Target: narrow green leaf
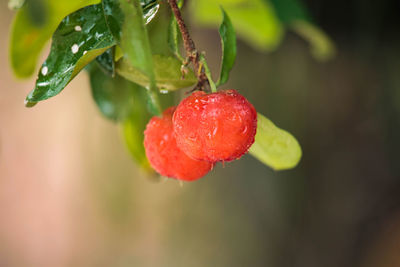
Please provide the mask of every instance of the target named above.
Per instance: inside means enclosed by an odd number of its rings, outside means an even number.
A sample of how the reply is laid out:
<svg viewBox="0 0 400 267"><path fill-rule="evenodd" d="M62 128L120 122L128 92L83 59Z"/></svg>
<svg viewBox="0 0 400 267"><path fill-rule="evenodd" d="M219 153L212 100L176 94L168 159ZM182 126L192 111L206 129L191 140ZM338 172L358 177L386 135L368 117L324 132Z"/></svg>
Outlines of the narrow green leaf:
<svg viewBox="0 0 400 267"><path fill-rule="evenodd" d="M177 57L179 59L182 61L184 60L180 54L179 48L180 40L180 33L179 31L177 22L174 16L172 14L171 17L168 29L168 45L170 49Z"/></svg>
<svg viewBox="0 0 400 267"><path fill-rule="evenodd" d="M221 10L223 15L223 20L220 26L219 31L221 39L222 53L222 61L220 75L219 79L217 83L217 87L227 82L229 77L229 74L234 64L236 57L237 48L236 47L236 35L233 26L229 17L225 11L221 6Z"/></svg>
<svg viewBox="0 0 400 267"><path fill-rule="evenodd" d="M236 0L232 1L222 0L197 0L195 1L189 1L191 13L191 16L195 22L203 26L217 26L220 24L221 18L220 6L222 5L226 11L230 16L233 25L238 36L255 48L265 51L269 51L275 49L282 39L283 31L282 25L277 17L273 8L267 0Z"/></svg>
<svg viewBox="0 0 400 267"><path fill-rule="evenodd" d="M171 13L170 24L169 22L168 33L168 45L170 49L175 55L179 60L184 61L180 53L179 48L181 37L181 35L178 26L175 16ZM183 0L182 1L178 1L178 6L180 9L183 5Z"/></svg>
<svg viewBox="0 0 400 267"><path fill-rule="evenodd" d="M181 62L174 57L170 56L157 55L153 55L152 59L154 67L154 71L156 80L156 85L162 90L172 91L191 86L195 84L197 80L192 70L188 71L183 80L182 78L182 74L180 70L181 66ZM144 87L150 87L150 82L148 76L143 74L140 70L132 66L126 58L121 58L116 64L116 69L117 73L127 79L140 85Z"/></svg>
<svg viewBox="0 0 400 267"><path fill-rule="evenodd" d="M10 58L12 69L17 77L24 78L31 76L35 70L38 58L42 49L53 33L63 18L73 12L85 6L91 5L100 2L100 0L72 0L64 1L42 0L44 8L41 12L42 17L46 19L40 24L34 23L34 19L31 15L31 7L29 3L27 3L18 10L16 14L11 29L10 46Z"/></svg>
<svg viewBox="0 0 400 267"><path fill-rule="evenodd" d="M121 121L127 118L131 113L133 111L136 99L134 99L136 93L135 90L138 90L138 86L135 84L117 75L113 78L107 75L99 69L98 65L92 63L90 69L90 80L92 95L102 114L108 118L115 121Z"/></svg>
<svg viewBox="0 0 400 267"><path fill-rule="evenodd" d="M293 168L297 165L301 158L302 153L301 148L297 140L288 132L277 127L268 119L261 114L258 114L257 118L258 120L258 124L255 142L250 148L249 153L263 163L275 170L281 170Z"/></svg>
<svg viewBox="0 0 400 267"><path fill-rule="evenodd" d="M47 99L60 93L69 82L79 73L82 68L115 44L115 42L106 24L102 11L102 6L99 4L83 8L66 17L60 24L53 36L51 50L49 56L43 64L39 73L35 88L27 97L27 101L32 102L36 102Z"/></svg>
<svg viewBox="0 0 400 267"><path fill-rule="evenodd" d="M336 49L334 44L330 37L323 32L320 28L313 24L309 22L305 21L296 21L290 26L294 31L305 39L310 43L311 49L311 54L318 60L322 61L326 61L334 57L336 53Z"/></svg>
<svg viewBox="0 0 400 267"><path fill-rule="evenodd" d="M98 65L102 71L110 76L114 77L115 75L115 67L114 56L115 46L114 46L105 51L104 53L97 57L96 56L96 61L98 64Z"/></svg>
<svg viewBox="0 0 400 267"><path fill-rule="evenodd" d="M200 58L200 62L203 64L204 70L210 86L212 94L217 92L217 89L215 84L212 78L211 72L205 59L204 54L201 54Z"/></svg>

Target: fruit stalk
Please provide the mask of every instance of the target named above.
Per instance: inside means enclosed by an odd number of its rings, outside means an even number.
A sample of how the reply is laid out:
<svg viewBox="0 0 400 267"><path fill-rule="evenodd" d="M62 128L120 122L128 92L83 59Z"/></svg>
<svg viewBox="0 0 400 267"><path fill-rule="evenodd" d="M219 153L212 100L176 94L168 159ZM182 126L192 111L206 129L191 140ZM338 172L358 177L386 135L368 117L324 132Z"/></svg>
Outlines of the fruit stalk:
<svg viewBox="0 0 400 267"><path fill-rule="evenodd" d="M182 15L178 6L176 0L167 0L175 17L178 24L179 29L181 33L186 54L188 61L192 63L194 68L194 72L197 78L198 82L195 89L204 90L204 87L209 84L208 79L205 73L204 68L200 61L200 55L196 49L194 42L190 35L185 23L182 17Z"/></svg>

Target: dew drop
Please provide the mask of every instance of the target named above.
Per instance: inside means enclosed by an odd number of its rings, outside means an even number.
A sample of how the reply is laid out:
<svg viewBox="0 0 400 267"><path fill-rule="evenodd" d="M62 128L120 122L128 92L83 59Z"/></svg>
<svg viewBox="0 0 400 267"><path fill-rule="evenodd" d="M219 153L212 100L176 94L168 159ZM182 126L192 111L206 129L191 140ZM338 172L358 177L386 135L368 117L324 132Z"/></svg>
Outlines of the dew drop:
<svg viewBox="0 0 400 267"><path fill-rule="evenodd" d="M214 130L213 128L212 136L215 136L216 135L218 130L218 126L215 126Z"/></svg>
<svg viewBox="0 0 400 267"><path fill-rule="evenodd" d="M81 26L78 25L74 27L75 31L81 31L82 30Z"/></svg>
<svg viewBox="0 0 400 267"><path fill-rule="evenodd" d="M242 134L246 134L248 130L248 128L246 125L242 131Z"/></svg>
<svg viewBox="0 0 400 267"><path fill-rule="evenodd" d="M73 46L72 44L71 50L73 54L76 54L78 52L79 48L78 44L74 44Z"/></svg>
<svg viewBox="0 0 400 267"><path fill-rule="evenodd" d="M48 72L48 68L49 67L45 66L41 69L41 73L44 77Z"/></svg>

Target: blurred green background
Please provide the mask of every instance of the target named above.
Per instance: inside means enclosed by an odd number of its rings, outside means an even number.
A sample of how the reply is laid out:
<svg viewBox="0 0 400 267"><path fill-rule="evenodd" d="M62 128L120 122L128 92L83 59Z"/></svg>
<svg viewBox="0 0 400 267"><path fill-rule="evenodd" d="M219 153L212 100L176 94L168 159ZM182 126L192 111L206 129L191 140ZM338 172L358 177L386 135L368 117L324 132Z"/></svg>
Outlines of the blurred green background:
<svg viewBox="0 0 400 267"><path fill-rule="evenodd" d="M136 167L123 143L121 129L101 116L91 97L87 73L82 73L58 96L27 110L23 103L26 94L33 88L34 79L20 81L13 77L8 58L9 32L13 14L7 7L7 1L0 0L0 60L3 64L0 70L0 266L12 267L27 266L238 266L308 267L333 266L393 267L400 266L400 155L400 31L399 1L304 1L315 21L336 43L336 55L331 61L321 62L311 56L307 42L291 31L284 35L282 43L273 51L264 54L239 40L237 61L225 88L235 88L248 98L261 113L296 136L303 148L303 157L298 167L289 171L275 172L248 155L237 161L217 166L213 172L197 182L181 184L174 180L151 181ZM192 25L190 14L186 14L197 46L206 52L213 71L219 73L220 43L217 30ZM42 52L42 61L48 53Z"/></svg>

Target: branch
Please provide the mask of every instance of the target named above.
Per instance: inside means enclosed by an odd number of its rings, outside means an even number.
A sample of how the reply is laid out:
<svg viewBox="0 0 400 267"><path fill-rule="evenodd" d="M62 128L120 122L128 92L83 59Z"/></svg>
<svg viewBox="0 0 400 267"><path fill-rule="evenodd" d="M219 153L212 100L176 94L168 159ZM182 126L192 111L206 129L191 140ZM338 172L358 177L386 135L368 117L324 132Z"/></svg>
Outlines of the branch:
<svg viewBox="0 0 400 267"><path fill-rule="evenodd" d="M198 82L195 89L204 90L204 86L209 84L203 66L200 61L200 56L191 37L182 17L180 10L177 4L176 0L167 0L175 17L180 31L182 36L184 47L186 51L186 56L188 61L192 63L194 68L194 72L197 78Z"/></svg>

